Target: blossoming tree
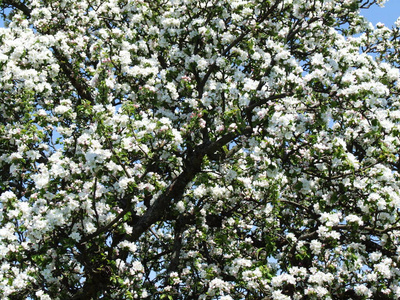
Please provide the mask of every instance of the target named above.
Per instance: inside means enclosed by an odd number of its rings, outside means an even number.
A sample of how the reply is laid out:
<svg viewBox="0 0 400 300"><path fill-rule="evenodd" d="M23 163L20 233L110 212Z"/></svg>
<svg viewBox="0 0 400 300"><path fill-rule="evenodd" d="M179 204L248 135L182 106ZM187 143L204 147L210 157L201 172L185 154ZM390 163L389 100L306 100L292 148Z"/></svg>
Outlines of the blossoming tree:
<svg viewBox="0 0 400 300"><path fill-rule="evenodd" d="M360 16L360 10L376 4L374 0L82 0L0 0L6 27L0 29L0 298L5 299L391 299L400 298L400 189L400 100L399 77L400 21L391 29L380 24L375 28Z"/></svg>

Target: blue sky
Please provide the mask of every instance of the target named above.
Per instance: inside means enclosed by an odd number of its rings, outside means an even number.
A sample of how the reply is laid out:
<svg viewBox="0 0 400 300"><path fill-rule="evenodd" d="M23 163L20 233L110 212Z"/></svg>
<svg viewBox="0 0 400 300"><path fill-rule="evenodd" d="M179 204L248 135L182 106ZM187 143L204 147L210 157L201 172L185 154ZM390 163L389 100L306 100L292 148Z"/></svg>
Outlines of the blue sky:
<svg viewBox="0 0 400 300"><path fill-rule="evenodd" d="M390 28L394 23L400 15L400 0L389 0L389 1L385 3L385 7L383 8L378 7L380 6L375 5L370 8L371 9L366 10L362 10L361 14L366 17L375 26L378 22L382 22L383 23L388 27Z"/></svg>

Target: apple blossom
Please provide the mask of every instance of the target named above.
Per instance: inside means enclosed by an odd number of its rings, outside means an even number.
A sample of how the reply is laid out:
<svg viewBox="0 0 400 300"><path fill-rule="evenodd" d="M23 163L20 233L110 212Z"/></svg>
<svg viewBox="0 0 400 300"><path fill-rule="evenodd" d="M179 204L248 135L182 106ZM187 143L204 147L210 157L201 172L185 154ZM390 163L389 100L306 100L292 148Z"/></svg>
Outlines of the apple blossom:
<svg viewBox="0 0 400 300"><path fill-rule="evenodd" d="M6 26L0 29L0 162L2 169L0 184L0 298L5 299L395 299L400 298L400 246L399 77L400 21L390 28L379 22L375 27L361 16L361 10L376 4L383 5L385 0L230 0L202 1L184 0L162 1L121 0L85 1L0 0Z"/></svg>

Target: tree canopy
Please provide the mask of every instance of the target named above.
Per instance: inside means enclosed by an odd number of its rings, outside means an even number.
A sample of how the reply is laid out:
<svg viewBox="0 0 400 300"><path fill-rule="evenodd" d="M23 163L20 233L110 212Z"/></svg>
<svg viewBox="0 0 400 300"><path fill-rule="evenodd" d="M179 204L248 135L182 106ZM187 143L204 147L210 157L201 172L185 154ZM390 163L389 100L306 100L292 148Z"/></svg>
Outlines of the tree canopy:
<svg viewBox="0 0 400 300"><path fill-rule="evenodd" d="M400 98L399 79L400 19L391 29L379 23L375 28L359 12L384 1L371 0L73 0L0 0L0 6L6 25L0 32L0 295L3 299L222 299L400 299L400 172Z"/></svg>

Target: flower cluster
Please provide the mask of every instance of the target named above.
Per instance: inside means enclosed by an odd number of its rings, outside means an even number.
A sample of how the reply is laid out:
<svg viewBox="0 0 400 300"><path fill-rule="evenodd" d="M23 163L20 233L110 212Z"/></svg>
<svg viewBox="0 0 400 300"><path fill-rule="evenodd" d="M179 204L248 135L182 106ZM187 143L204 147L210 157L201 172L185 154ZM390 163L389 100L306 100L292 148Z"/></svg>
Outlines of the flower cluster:
<svg viewBox="0 0 400 300"><path fill-rule="evenodd" d="M6 27L0 29L0 263L0 299L11 299L384 299L400 299L400 159L399 20L392 29L380 23L374 28L359 12L373 4L383 5L385 1L337 0L199 0L144 1L140 0L47 1L39 0L1 0L0 8L5 14Z"/></svg>

